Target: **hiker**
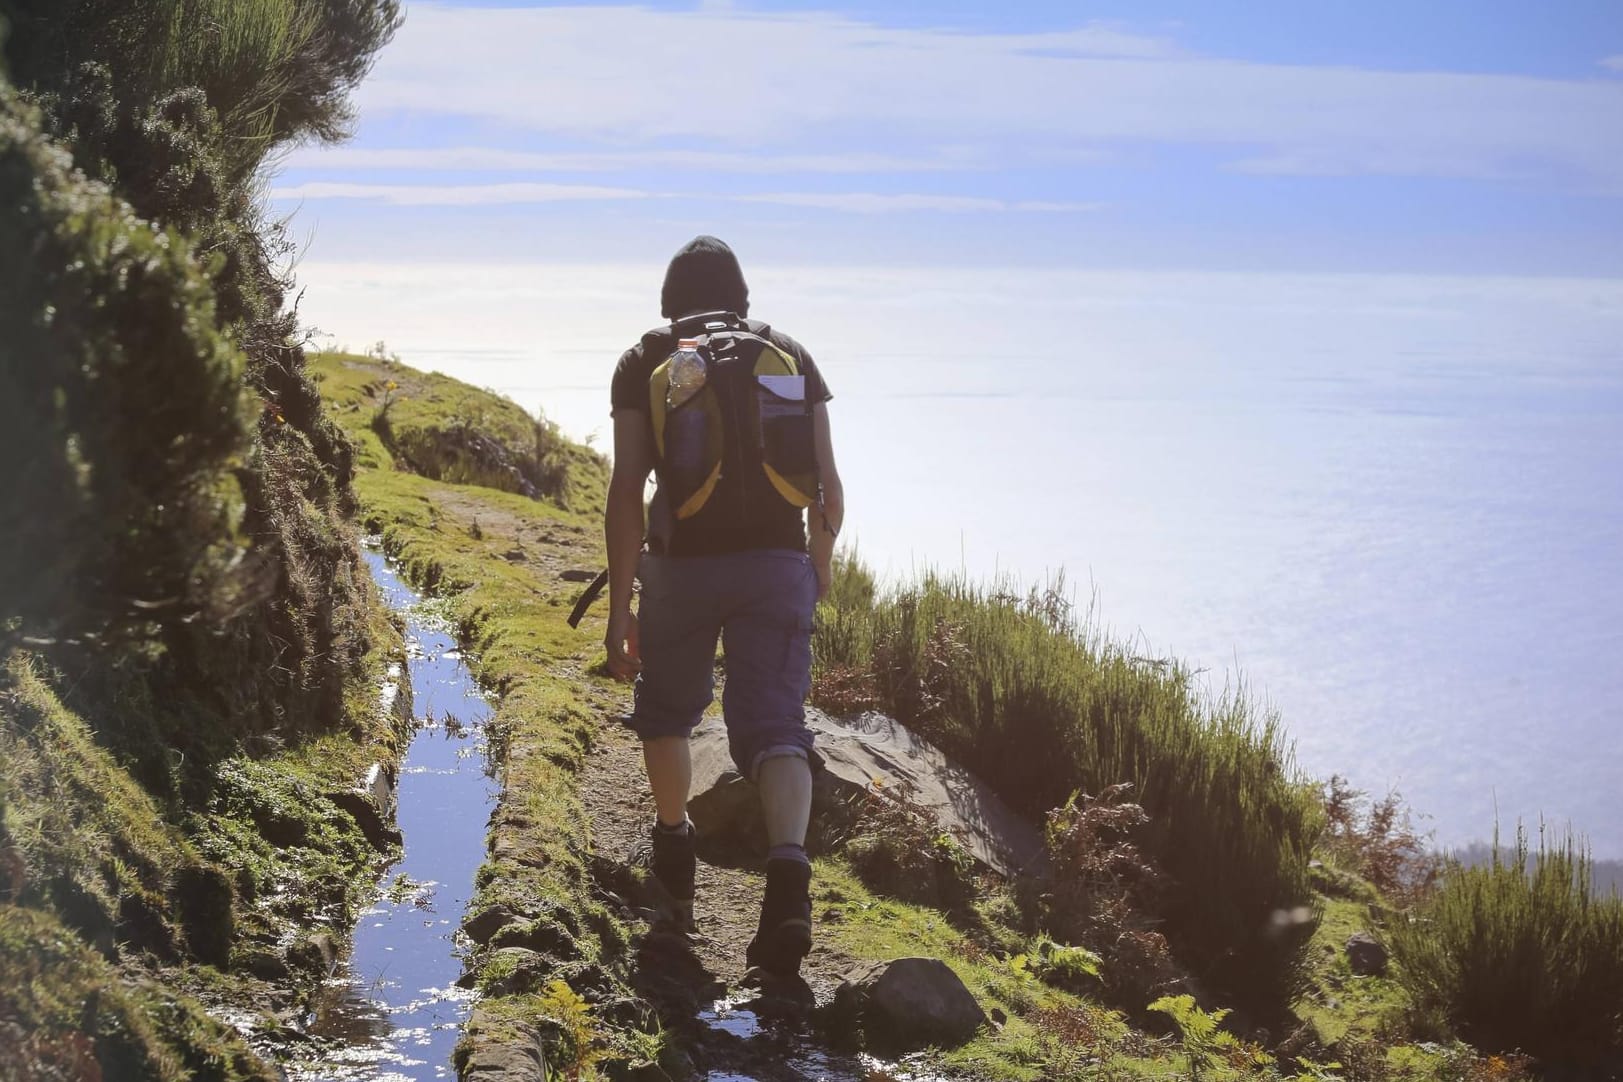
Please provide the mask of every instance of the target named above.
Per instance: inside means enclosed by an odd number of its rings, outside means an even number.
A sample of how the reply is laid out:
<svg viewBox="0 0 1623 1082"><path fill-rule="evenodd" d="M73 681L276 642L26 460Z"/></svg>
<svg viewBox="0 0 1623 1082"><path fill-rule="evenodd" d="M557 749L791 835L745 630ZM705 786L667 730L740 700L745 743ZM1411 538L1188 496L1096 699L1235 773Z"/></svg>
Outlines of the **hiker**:
<svg viewBox="0 0 1623 1082"><path fill-rule="evenodd" d="M794 978L811 944L810 865L805 848L814 770L822 766L803 716L809 690L813 609L829 588L834 542L843 520L843 494L832 451L826 405L831 396L811 357L797 342L749 316L748 290L735 253L716 237L700 236L676 252L664 278L660 311L672 323L652 330L620 358L611 385L615 456L606 512L610 607L606 640L608 667L617 678L636 681L630 725L640 738L657 817L650 829L649 866L681 928L692 929L696 833L686 811L691 775L688 737L713 699L713 672L718 636L726 656L723 710L733 761L758 787L769 841L765 894L757 930L745 953L748 967ZM659 482L644 530L644 491L650 470ZM632 612L633 579L642 582L637 613Z"/></svg>

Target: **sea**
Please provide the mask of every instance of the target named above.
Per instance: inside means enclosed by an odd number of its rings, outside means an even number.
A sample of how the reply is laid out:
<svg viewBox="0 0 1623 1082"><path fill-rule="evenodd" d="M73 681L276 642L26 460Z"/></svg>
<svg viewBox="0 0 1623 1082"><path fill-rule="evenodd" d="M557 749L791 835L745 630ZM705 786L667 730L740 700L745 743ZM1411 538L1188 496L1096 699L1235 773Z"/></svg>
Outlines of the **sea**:
<svg viewBox="0 0 1623 1082"><path fill-rule="evenodd" d="M1453 275L1225 273L1052 268L810 266L750 271L753 311L807 345L835 395L830 414L849 507L847 541L892 582L933 567L1023 586L1065 580L1079 611L1147 656L1183 658L1215 694L1237 685L1284 719L1300 769L1320 779L1338 773L1375 796L1398 791L1440 847L1528 830L1580 831L1600 858L1623 856L1623 279ZM407 362L500 391L603 449L610 444L607 382L618 354L656 322L661 266L310 263L300 267L304 319L325 333L318 341L362 351L380 340Z"/></svg>

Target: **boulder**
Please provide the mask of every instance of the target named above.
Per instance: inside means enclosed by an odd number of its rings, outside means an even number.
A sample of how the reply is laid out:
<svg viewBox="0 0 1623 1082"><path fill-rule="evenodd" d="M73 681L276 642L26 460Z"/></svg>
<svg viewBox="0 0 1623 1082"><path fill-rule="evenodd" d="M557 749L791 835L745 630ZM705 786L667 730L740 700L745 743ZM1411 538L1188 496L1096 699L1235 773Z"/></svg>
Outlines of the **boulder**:
<svg viewBox="0 0 1623 1082"><path fill-rule="evenodd" d="M980 865L1008 877L1040 870L1045 860L1042 836L1035 826L1008 808L988 786L900 723L877 713L839 720L809 707L806 718L826 767L817 777L814 793L814 813L821 814L868 792L876 783L881 791L908 792L912 803L933 815L942 830L955 836ZM696 729L692 740L693 784L689 812L702 838L725 834L759 841L762 836L755 787L739 775L728 753L725 729L720 718L708 717Z"/></svg>
<svg viewBox="0 0 1623 1082"><path fill-rule="evenodd" d="M1351 971L1355 976L1382 976L1386 974L1389 958L1388 949L1373 936L1366 932L1360 932L1349 938L1345 945L1345 949Z"/></svg>
<svg viewBox="0 0 1623 1082"><path fill-rule="evenodd" d="M508 1020L493 1023L482 1010L476 1009L469 1022L465 1039L468 1053L459 1073L462 1082L547 1082L548 1076L542 1038L539 1032L532 1027Z"/></svg>
<svg viewBox="0 0 1623 1082"><path fill-rule="evenodd" d="M330 792L326 794L335 805L354 819L371 845L379 850L386 850L403 845L402 835L394 824L395 806L394 771L374 761L355 788Z"/></svg>
<svg viewBox="0 0 1623 1082"><path fill-rule="evenodd" d="M547 979L551 965L549 959L534 950L518 946L504 946L494 950L487 964L487 972L497 974L489 981L489 992L494 995L515 995L529 993L539 988Z"/></svg>
<svg viewBox="0 0 1623 1082"><path fill-rule="evenodd" d="M881 963L849 977L836 992L836 1002L860 1016L868 1047L891 1053L913 1051L929 1046L953 1047L968 1041L989 1018L956 974L939 959L916 957Z"/></svg>
<svg viewBox="0 0 1623 1082"><path fill-rule="evenodd" d="M525 918L503 903L498 903L469 916L463 923L463 930L473 942L482 945L488 944L498 931Z"/></svg>

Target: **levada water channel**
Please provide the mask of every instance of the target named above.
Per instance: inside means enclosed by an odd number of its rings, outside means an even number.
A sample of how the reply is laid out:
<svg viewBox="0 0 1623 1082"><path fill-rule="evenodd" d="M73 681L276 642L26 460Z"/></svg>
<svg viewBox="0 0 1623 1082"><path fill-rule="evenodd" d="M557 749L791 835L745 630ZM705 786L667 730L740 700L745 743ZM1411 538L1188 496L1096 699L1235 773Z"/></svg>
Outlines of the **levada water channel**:
<svg viewBox="0 0 1623 1082"><path fill-rule="evenodd" d="M453 1078L452 1055L476 995L456 984L464 969L457 936L485 849L486 829L499 789L487 770L485 726L492 710L465 663L451 633L377 551L366 553L372 574L389 606L405 617L409 667L409 688L417 729L398 774L397 823L404 840L402 859L384 873L375 902L360 915L350 952L319 997L306 1028L318 1053L288 1069L292 1082L424 1082ZM833 1054L805 1034L783 1032L757 1015L746 994L721 999L699 1014L701 1023L749 1048L743 1060L761 1063L763 1071L709 1070L705 1082L751 1082L764 1078L830 1082L934 1082L927 1076L870 1057ZM386 699L403 691L397 683L384 688Z"/></svg>

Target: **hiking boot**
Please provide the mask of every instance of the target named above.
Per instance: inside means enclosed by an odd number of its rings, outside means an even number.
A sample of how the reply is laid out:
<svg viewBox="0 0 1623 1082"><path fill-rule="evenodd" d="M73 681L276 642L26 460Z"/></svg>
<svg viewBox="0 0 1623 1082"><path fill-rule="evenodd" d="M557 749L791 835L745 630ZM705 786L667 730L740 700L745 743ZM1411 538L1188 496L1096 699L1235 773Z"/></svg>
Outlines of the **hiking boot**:
<svg viewBox="0 0 1623 1082"><path fill-rule="evenodd" d="M778 978L797 978L801 961L810 950L812 939L811 908L809 893L811 870L809 863L788 859L770 859L767 864L766 887L757 932L746 950L746 963L752 968L758 967Z"/></svg>
<svg viewBox="0 0 1623 1082"><path fill-rule="evenodd" d="M673 831L664 829L656 822L635 858L636 862L649 869L662 897L658 899L656 923L663 921L675 924L681 931L690 931L694 928L693 905L696 867L695 846L695 830L691 822L687 822L682 830Z"/></svg>

